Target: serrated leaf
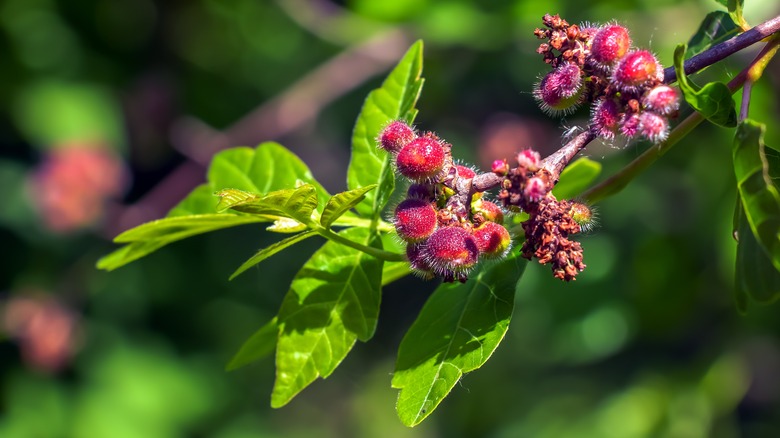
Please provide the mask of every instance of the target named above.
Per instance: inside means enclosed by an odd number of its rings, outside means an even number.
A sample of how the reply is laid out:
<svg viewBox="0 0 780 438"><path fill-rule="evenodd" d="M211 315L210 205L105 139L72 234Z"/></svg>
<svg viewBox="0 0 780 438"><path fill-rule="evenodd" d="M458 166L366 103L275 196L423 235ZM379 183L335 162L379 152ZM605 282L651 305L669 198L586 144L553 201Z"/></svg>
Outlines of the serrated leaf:
<svg viewBox="0 0 780 438"><path fill-rule="evenodd" d="M292 236L275 243L259 251L244 263L230 276L229 280L233 280L237 276L244 272L251 267L257 264L283 250L311 236L316 235L316 231L310 230Z"/></svg>
<svg viewBox="0 0 780 438"><path fill-rule="evenodd" d="M743 28L748 30L749 26L746 22L743 16L744 0L715 0L719 3L727 8L730 16L734 22L739 24Z"/></svg>
<svg viewBox="0 0 780 438"><path fill-rule="evenodd" d="M182 216L157 220L138 226L119 235L114 241L129 244L101 258L97 264L97 268L111 271L148 254L166 245L188 237L230 227L252 223L267 221L264 217L252 216L223 215L214 214L210 215Z"/></svg>
<svg viewBox="0 0 780 438"><path fill-rule="evenodd" d="M769 161L763 140L765 126L750 120L745 120L739 126L736 132L733 149L733 159L738 191L741 198L745 216L752 232L765 254L772 262L776 268L780 270L780 206L780 194L771 177Z"/></svg>
<svg viewBox="0 0 780 438"><path fill-rule="evenodd" d="M710 82L701 88L689 80L684 71L683 65L686 48L685 43L677 46L674 55L674 65L677 76L678 83L685 99L692 108L700 113L712 123L726 127L733 127L737 125L735 103L728 87L720 82Z"/></svg>
<svg viewBox="0 0 780 438"><path fill-rule="evenodd" d="M726 40L740 33L743 30L737 25L729 14L723 11L713 11L706 15L697 31L693 35L688 42L688 46L684 56L687 59L704 51L710 47Z"/></svg>
<svg viewBox="0 0 780 438"><path fill-rule="evenodd" d="M366 193L377 187L376 183L368 186L336 194L330 198L322 212L320 220L321 225L326 228L330 228L333 222L364 199Z"/></svg>
<svg viewBox="0 0 780 438"><path fill-rule="evenodd" d="M392 381L392 386L401 390L398 396L397 407L399 417L406 426L414 426L431 414L464 374L479 368L488 360L506 333L513 309L515 289L524 269L526 261L521 261L515 253L511 258L500 263L486 267L464 284L442 284L427 301L416 320L402 340Z"/></svg>
<svg viewBox="0 0 780 438"><path fill-rule="evenodd" d="M276 355L276 377L271 402L271 407L280 407L286 404L299 392L319 377L327 378L346 356L357 340L366 341L372 337L376 327L380 301L382 261L346 246L329 241L309 259L296 276L282 304L279 314L280 329ZM366 228L351 228L339 232L342 237L381 249L381 241Z"/></svg>
<svg viewBox="0 0 780 438"><path fill-rule="evenodd" d="M559 199L571 199L582 193L599 176L602 167L600 163L589 159L585 157L581 157L566 167L561 174L558 181L553 190L553 194Z"/></svg>
<svg viewBox="0 0 780 438"><path fill-rule="evenodd" d="M225 367L226 371L232 371L261 359L271 354L276 346L278 331L278 318L275 317L258 330L248 339L242 345L239 350Z"/></svg>
<svg viewBox="0 0 780 438"><path fill-rule="evenodd" d="M746 313L748 296L759 303L768 304L773 302L780 298L780 273L770 259L753 234L741 205L738 212L738 227L737 234L738 238L735 277L735 299L738 310L742 313Z"/></svg>
<svg viewBox="0 0 780 438"><path fill-rule="evenodd" d="M381 129L392 120L403 119L411 124L416 114L414 107L419 96L423 82L422 75L422 41L414 43L401 60L388 76L380 88L373 90L365 101L355 125L352 138L352 154L347 177L347 187L351 190L375 184L379 187L374 193L368 192L364 200L354 207L363 216L374 218L379 216L394 189L394 179L390 154L376 147L376 139Z"/></svg>
<svg viewBox="0 0 780 438"><path fill-rule="evenodd" d="M221 198L217 207L218 211L233 210L253 215L290 217L301 223L307 224L312 223L311 215L317 206L316 188L310 184L305 184L295 189L288 189L271 192L264 195L260 195L235 189L222 189L216 194Z"/></svg>

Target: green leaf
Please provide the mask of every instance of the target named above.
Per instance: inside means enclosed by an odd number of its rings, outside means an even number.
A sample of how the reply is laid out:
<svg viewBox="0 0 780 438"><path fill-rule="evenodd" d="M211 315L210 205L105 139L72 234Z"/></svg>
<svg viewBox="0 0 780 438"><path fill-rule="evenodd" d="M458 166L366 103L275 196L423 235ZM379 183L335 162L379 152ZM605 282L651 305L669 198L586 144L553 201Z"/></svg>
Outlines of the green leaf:
<svg viewBox="0 0 780 438"><path fill-rule="evenodd" d="M217 208L218 212L230 209L244 213L263 216L276 216L289 217L301 223L306 224L312 223L311 215L317 206L316 188L310 184L306 184L294 189L280 190L261 195L234 189L223 189L216 194L221 198Z"/></svg>
<svg viewBox="0 0 780 438"><path fill-rule="evenodd" d="M746 22L743 16L744 0L715 0L720 4L724 6L728 9L730 17L732 18L733 22L738 23L741 27L745 29L749 28L749 26Z"/></svg>
<svg viewBox="0 0 780 438"><path fill-rule="evenodd" d="M308 229L308 226L290 218L280 218L276 220L272 224L265 228L268 231L279 233L296 233Z"/></svg>
<svg viewBox="0 0 780 438"><path fill-rule="evenodd" d="M691 38L688 43L688 47L683 58L689 58L706 50L712 46L722 42L740 33L743 30L737 25L729 14L723 11L714 11L706 15L699 28Z"/></svg>
<svg viewBox="0 0 780 438"><path fill-rule="evenodd" d="M401 421L408 426L414 426L431 414L464 374L479 368L488 360L506 333L513 309L515 289L526 264L515 255L511 258L483 269L464 284L442 284L427 301L416 320L402 340L392 381L392 386L401 390L398 397L397 410Z"/></svg>
<svg viewBox="0 0 780 438"><path fill-rule="evenodd" d="M333 222L364 199L366 193L377 187L376 183L368 186L336 194L329 199L322 213L320 220L321 225L329 229Z"/></svg>
<svg viewBox="0 0 780 438"><path fill-rule="evenodd" d="M97 268L110 271L146 255L164 246L179 240L199 234L240 225L266 221L263 217L212 214L208 215L182 216L157 220L140 225L117 236L115 243L131 243L99 259Z"/></svg>
<svg viewBox="0 0 780 438"><path fill-rule="evenodd" d="M739 205L738 212L738 228L737 233L738 237L735 278L735 299L739 311L744 314L747 309L748 296L759 303L768 304L773 302L780 298L780 273L769 258L753 234L743 210Z"/></svg>
<svg viewBox="0 0 780 438"><path fill-rule="evenodd" d="M713 123L725 127L735 127L737 123L735 104L730 91L726 85L720 82L711 82L700 88L690 81L686 75L683 67L686 44L677 45L674 55L674 65L680 88L686 101L691 107Z"/></svg>
<svg viewBox="0 0 780 438"><path fill-rule="evenodd" d="M275 317L258 330L241 346L239 350L226 366L226 371L232 371L261 359L271 354L276 346L278 331L278 318Z"/></svg>
<svg viewBox="0 0 780 438"><path fill-rule="evenodd" d="M372 337L377 323L381 293L382 261L346 246L329 241L309 259L296 276L282 304L279 314L280 329L276 355L276 377L271 402L271 407L280 407L286 404L299 392L320 376L324 378L330 375L346 356L357 340L366 341ZM381 249L381 241L366 228L350 228L339 232L342 237Z"/></svg>
<svg viewBox="0 0 780 438"><path fill-rule="evenodd" d="M253 256L245 262L230 276L229 280L233 280L234 278L253 266L274 255L282 250L316 234L315 230L310 230L292 236L275 243L259 251Z"/></svg>
<svg viewBox="0 0 780 438"><path fill-rule="evenodd" d="M601 171L601 163L582 157L567 166L561 174L558 182L553 190L553 194L559 199L572 199L584 191L597 178Z"/></svg>
<svg viewBox="0 0 780 438"><path fill-rule="evenodd" d="M776 268L780 270L780 204L780 193L774 183L770 174L770 156L766 155L766 150L763 140L765 126L750 120L745 120L739 126L736 133L733 150L734 169L736 175L738 191L741 198L745 216L752 232L766 255L772 262Z"/></svg>
<svg viewBox="0 0 780 438"><path fill-rule="evenodd" d="M314 186L320 206L324 206L330 196L324 188L315 180L307 166L294 154L277 143L269 142L262 144L255 149L244 147L231 148L214 155L207 174L208 183L197 188L174 208L169 215L190 214L203 214L215 212L216 200L207 198L206 194L212 195L218 190L229 188L259 194L263 194L284 189L294 189L302 183Z"/></svg>
<svg viewBox="0 0 780 438"><path fill-rule="evenodd" d="M413 44L402 59L385 80L380 88L374 90L368 95L354 128L352 139L352 155L348 170L347 181L348 189L352 190L375 184L379 186L376 192L366 194L366 198L354 207L361 215L377 219L394 189L394 178L390 155L376 146L376 138L383 127L392 120L403 119L411 124L416 114L415 106L422 87L422 41Z"/></svg>

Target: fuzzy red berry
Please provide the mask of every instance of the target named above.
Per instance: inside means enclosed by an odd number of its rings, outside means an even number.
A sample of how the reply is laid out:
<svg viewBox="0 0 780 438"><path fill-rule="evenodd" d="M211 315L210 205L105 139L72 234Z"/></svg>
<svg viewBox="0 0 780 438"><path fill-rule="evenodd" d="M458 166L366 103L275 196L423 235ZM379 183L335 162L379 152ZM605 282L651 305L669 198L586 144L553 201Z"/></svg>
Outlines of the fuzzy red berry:
<svg viewBox="0 0 780 438"><path fill-rule="evenodd" d="M419 242L429 237L435 231L437 224L437 213L431 203L421 199L406 199L397 206L394 217L394 224L399 237L408 242Z"/></svg>
<svg viewBox="0 0 780 438"><path fill-rule="evenodd" d="M591 115L591 128L594 134L605 139L613 139L618 130L618 126L622 116L620 107L616 101L612 99L602 99L594 105Z"/></svg>
<svg viewBox="0 0 780 438"><path fill-rule="evenodd" d="M661 142L667 138L669 129L669 125L667 120L665 117L649 111L645 111L639 115L639 119L638 132L644 137L655 143Z"/></svg>
<svg viewBox="0 0 780 438"><path fill-rule="evenodd" d="M470 232L458 226L450 226L437 229L426 242L424 249L427 262L439 276L451 279L455 277L457 273L464 273L474 267L478 261L479 249L476 241ZM457 276L460 280L462 277Z"/></svg>
<svg viewBox="0 0 780 438"><path fill-rule="evenodd" d="M608 66L612 65L625 56L628 52L631 46L631 42L628 31L625 27L615 24L607 25L599 29L593 39L591 49L591 56L594 61L600 64Z"/></svg>
<svg viewBox="0 0 780 438"><path fill-rule="evenodd" d="M638 134L639 122L639 115L635 113L630 114L624 114L620 124L620 133L629 138L633 138Z"/></svg>
<svg viewBox="0 0 780 438"><path fill-rule="evenodd" d="M415 244L411 243L407 245L406 252L407 258L409 261L412 272L425 279L431 279L434 275L433 270L427 261L424 249L425 243Z"/></svg>
<svg viewBox="0 0 780 438"><path fill-rule="evenodd" d="M417 137L413 129L403 121L397 120L389 123L381 132L379 138L379 146L388 152L393 153L398 153L401 149L403 147L411 142Z"/></svg>
<svg viewBox="0 0 780 438"><path fill-rule="evenodd" d="M472 169L468 167L461 165L457 165L455 166L457 173L458 177L466 179L470 179L475 177L476 176L476 172Z"/></svg>
<svg viewBox="0 0 780 438"><path fill-rule="evenodd" d="M644 107L662 115L670 115L679 109L679 94L675 89L666 85L660 85L651 89L643 96L642 101Z"/></svg>
<svg viewBox="0 0 780 438"><path fill-rule="evenodd" d="M564 114L573 111L582 100L584 87L582 85L581 70L576 64L570 63L565 63L543 77L539 84L534 89L534 96L537 100L544 111L551 115Z"/></svg>
<svg viewBox="0 0 780 438"><path fill-rule="evenodd" d="M623 91L635 92L640 88L646 86L650 86L663 80L663 68L652 53L646 50L638 50L628 54L619 61L612 76L612 80L619 89Z"/></svg>
<svg viewBox="0 0 780 438"><path fill-rule="evenodd" d="M475 215L481 215L483 220L502 224L504 220L504 212L498 205L492 202L484 200L479 200L473 204L473 210Z"/></svg>
<svg viewBox="0 0 780 438"><path fill-rule="evenodd" d="M398 154L396 162L398 171L406 177L416 181L424 181L433 179L439 175L444 168L447 158L447 151L441 141L432 137L419 137L414 140L402 148Z"/></svg>
<svg viewBox="0 0 780 438"><path fill-rule="evenodd" d="M505 257L511 245L511 238L508 231L505 227L494 222L486 222L474 230L473 236L480 251L480 256L490 259Z"/></svg>

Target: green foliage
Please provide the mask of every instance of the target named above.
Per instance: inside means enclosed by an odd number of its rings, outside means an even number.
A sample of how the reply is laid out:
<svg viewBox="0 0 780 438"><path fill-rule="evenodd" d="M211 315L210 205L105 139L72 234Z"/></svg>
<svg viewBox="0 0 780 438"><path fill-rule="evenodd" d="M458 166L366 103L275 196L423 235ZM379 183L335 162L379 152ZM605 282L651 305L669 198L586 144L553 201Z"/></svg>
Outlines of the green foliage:
<svg viewBox="0 0 780 438"><path fill-rule="evenodd" d="M378 218L394 189L394 178L390 154L376 147L376 138L383 127L391 120L402 119L412 124L417 112L415 105L423 86L422 71L422 42L418 41L409 49L404 57L389 75L379 89L374 90L368 95L354 128L352 139L352 155L347 174L347 185L350 191L374 184L379 185L374 193L367 193L365 199L355 206L361 215L374 219Z"/></svg>
<svg viewBox="0 0 780 438"><path fill-rule="evenodd" d="M280 407L286 404L299 392L319 377L328 377L348 354L357 339L365 342L373 336L378 316L381 291L382 261L357 250L332 242L328 242L309 259L295 277L279 311L279 333L276 356L276 376L271 403L272 407ZM381 248L381 240L369 230L364 228L352 228L340 232L343 236L377 248Z"/></svg>
<svg viewBox="0 0 780 438"><path fill-rule="evenodd" d="M229 280L232 280L239 275L251 267L257 264L283 250L295 244L316 234L317 233L313 230L303 232L299 233L275 243L259 251L253 256L245 262L230 276Z"/></svg>
<svg viewBox="0 0 780 438"><path fill-rule="evenodd" d="M688 42L684 57L689 58L704 51L712 46L722 42L740 33L742 28L737 26L731 16L727 13L723 11L713 11L706 15L700 26Z"/></svg>
<svg viewBox="0 0 780 438"><path fill-rule="evenodd" d="M276 316L258 330L241 346L239 350L225 367L227 371L232 371L263 358L272 353L276 347L279 328L278 323L278 318Z"/></svg>
<svg viewBox="0 0 780 438"><path fill-rule="evenodd" d="M377 187L376 183L367 186L344 192L335 195L329 199L323 210L320 220L320 224L326 228L330 228L334 221L340 217L364 199L366 193Z"/></svg>
<svg viewBox="0 0 780 438"><path fill-rule="evenodd" d="M526 264L515 255L498 264L485 267L463 284L442 284L429 298L418 317L405 336L401 344L391 385L401 390L398 396L397 409L399 417L406 426L415 426L431 414L464 374L479 368L487 361L503 338L509 325L514 305L514 293Z"/></svg>
<svg viewBox="0 0 780 438"><path fill-rule="evenodd" d="M741 27L745 29L749 28L749 26L746 22L743 16L744 0L715 0L720 4L727 8L728 12L734 23L736 23Z"/></svg>
<svg viewBox="0 0 780 438"><path fill-rule="evenodd" d="M316 189L311 184L305 184L295 189L287 189L271 192L264 195L259 195L232 189L226 189L217 193L221 200L217 206L218 213L229 209L243 213L260 216L287 217L295 220L303 224L309 224L313 223L311 216L317 205Z"/></svg>
<svg viewBox="0 0 780 438"><path fill-rule="evenodd" d="M553 194L559 199L571 199L581 194L598 177L601 172L601 163L582 157L569 164L563 171L560 176L558 181L553 190Z"/></svg>
<svg viewBox="0 0 780 438"><path fill-rule="evenodd" d="M734 142L733 157L738 190L741 201L737 213L738 236L739 240L737 255L737 290L739 307L744 310L745 295L763 303L772 302L780 296L780 228L780 193L773 180L773 173L778 173L780 161L776 152L766 150L763 139L765 126L750 120L744 120L738 127Z"/></svg>
<svg viewBox="0 0 780 438"><path fill-rule="evenodd" d="M713 123L725 127L735 127L737 123L735 104L729 89L725 84L718 82L711 82L700 88L689 80L684 71L683 64L686 51L686 44L677 45L674 54L674 65L680 88L686 101L691 107Z"/></svg>

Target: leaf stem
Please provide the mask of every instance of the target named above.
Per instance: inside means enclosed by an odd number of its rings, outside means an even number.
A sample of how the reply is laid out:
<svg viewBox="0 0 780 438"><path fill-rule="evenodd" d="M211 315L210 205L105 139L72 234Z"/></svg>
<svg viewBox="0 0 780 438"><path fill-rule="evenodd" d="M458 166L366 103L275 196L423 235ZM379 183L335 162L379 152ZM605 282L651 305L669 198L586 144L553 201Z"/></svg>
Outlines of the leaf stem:
<svg viewBox="0 0 780 438"><path fill-rule="evenodd" d="M330 230L323 227L321 227L314 229L317 233L326 238L370 255L382 260L391 262L406 261L406 256L402 254L389 252L355 242L344 237Z"/></svg>

